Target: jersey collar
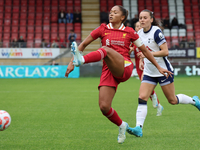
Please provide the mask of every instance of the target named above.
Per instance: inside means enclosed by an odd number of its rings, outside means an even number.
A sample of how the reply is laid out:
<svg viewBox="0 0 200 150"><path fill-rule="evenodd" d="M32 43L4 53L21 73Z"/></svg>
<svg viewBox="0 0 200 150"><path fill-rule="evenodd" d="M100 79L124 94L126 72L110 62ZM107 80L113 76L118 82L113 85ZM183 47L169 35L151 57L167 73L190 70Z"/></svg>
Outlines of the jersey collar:
<svg viewBox="0 0 200 150"><path fill-rule="evenodd" d="M145 32L144 31L143 29L144 34L145 33L147 33L152 29L152 25L149 30Z"/></svg>
<svg viewBox="0 0 200 150"><path fill-rule="evenodd" d="M108 29L114 29L112 25L112 23L108 23L110 24L107 24ZM122 23L120 27L119 26L119 30L124 30L125 28L124 24Z"/></svg>

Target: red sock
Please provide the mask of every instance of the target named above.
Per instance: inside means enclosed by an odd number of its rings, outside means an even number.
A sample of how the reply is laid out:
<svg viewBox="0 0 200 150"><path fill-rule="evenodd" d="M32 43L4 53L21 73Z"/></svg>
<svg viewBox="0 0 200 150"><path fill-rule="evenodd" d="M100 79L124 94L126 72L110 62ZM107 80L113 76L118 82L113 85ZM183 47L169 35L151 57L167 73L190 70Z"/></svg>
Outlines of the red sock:
<svg viewBox="0 0 200 150"><path fill-rule="evenodd" d="M156 94L154 90L151 95ZM158 105L160 103L158 99L158 96L157 99ZM150 96L150 98L151 98L151 97Z"/></svg>
<svg viewBox="0 0 200 150"><path fill-rule="evenodd" d="M156 92L154 90L151 95L152 95Z"/></svg>
<svg viewBox="0 0 200 150"><path fill-rule="evenodd" d="M105 49L101 48L96 51L91 52L84 56L83 55L85 62L85 63L96 62L100 61L101 60L106 57L107 53Z"/></svg>
<svg viewBox="0 0 200 150"><path fill-rule="evenodd" d="M112 108L110 108L109 112L105 114L102 114L105 116L112 122L118 126L120 126L122 124L122 120L118 115L116 111Z"/></svg>

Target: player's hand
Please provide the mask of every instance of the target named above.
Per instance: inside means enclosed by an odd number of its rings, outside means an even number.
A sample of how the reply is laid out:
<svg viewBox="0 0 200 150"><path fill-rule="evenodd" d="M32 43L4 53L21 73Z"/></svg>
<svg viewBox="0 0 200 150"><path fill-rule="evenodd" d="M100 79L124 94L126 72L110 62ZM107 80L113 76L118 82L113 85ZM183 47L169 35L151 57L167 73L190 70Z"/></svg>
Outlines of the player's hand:
<svg viewBox="0 0 200 150"><path fill-rule="evenodd" d="M145 58L145 57L142 52L138 52L140 53L137 53L137 57L141 59Z"/></svg>
<svg viewBox="0 0 200 150"><path fill-rule="evenodd" d="M165 76L166 76L167 79L170 75L171 78L173 74L172 72L160 67L158 70L159 70L159 72Z"/></svg>
<svg viewBox="0 0 200 150"><path fill-rule="evenodd" d="M144 64L143 59L140 59L139 64L139 69L143 71L144 69Z"/></svg>
<svg viewBox="0 0 200 150"><path fill-rule="evenodd" d="M130 47L132 46L129 47L130 49L128 53L129 53L129 56L133 50L134 52L134 47Z"/></svg>
<svg viewBox="0 0 200 150"><path fill-rule="evenodd" d="M68 77L69 73L74 70L74 67L73 62L70 62L67 68L65 75L65 77Z"/></svg>

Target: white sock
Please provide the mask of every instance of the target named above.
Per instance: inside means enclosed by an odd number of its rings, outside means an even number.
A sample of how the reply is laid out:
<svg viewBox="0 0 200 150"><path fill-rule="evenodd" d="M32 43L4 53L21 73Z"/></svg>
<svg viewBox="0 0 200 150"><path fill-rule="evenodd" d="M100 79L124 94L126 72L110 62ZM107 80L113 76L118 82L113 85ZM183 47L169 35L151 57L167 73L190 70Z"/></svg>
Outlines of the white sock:
<svg viewBox="0 0 200 150"><path fill-rule="evenodd" d="M126 124L123 120L122 123L119 127L121 128L125 126L126 126Z"/></svg>
<svg viewBox="0 0 200 150"><path fill-rule="evenodd" d="M83 56L81 56L83 64L85 63L85 60Z"/></svg>
<svg viewBox="0 0 200 150"><path fill-rule="evenodd" d="M149 95L152 97L156 97L157 99L157 96L155 92L153 93L155 94Z"/></svg>
<svg viewBox="0 0 200 150"><path fill-rule="evenodd" d="M146 118L147 112L147 104L138 104L138 106L136 114L136 126L142 126L143 127L144 122Z"/></svg>
<svg viewBox="0 0 200 150"><path fill-rule="evenodd" d="M158 108L162 107L161 106L160 102L157 107Z"/></svg>
<svg viewBox="0 0 200 150"><path fill-rule="evenodd" d="M175 96L179 97L178 98L179 102L177 103L182 104L190 104L194 105L195 103L195 101L190 97L186 95L182 94L179 94Z"/></svg>

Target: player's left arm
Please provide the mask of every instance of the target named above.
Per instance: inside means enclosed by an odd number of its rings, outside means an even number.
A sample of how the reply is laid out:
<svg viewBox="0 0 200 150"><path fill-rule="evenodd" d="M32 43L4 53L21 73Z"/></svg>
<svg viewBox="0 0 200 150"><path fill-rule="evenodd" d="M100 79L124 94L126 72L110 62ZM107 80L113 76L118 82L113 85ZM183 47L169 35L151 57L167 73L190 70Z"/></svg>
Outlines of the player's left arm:
<svg viewBox="0 0 200 150"><path fill-rule="evenodd" d="M166 42L164 43L163 44L159 46L160 50L161 51L153 52L152 53L155 58L156 57L163 57L168 56L169 53L167 43Z"/></svg>
<svg viewBox="0 0 200 150"><path fill-rule="evenodd" d="M155 41L158 45L160 49L160 51L152 52L153 56L156 57L163 57L168 56L169 53L166 41L164 36L161 30L158 29L154 34L154 39Z"/></svg>

